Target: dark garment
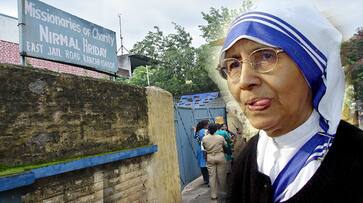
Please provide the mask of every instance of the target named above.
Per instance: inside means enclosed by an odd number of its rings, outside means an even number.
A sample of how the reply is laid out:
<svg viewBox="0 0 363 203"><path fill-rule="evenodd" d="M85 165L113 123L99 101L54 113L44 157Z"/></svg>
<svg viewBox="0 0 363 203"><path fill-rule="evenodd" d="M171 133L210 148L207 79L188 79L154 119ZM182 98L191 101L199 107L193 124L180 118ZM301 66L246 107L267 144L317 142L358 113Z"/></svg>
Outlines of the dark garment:
<svg viewBox="0 0 363 203"><path fill-rule="evenodd" d="M209 176L207 167L201 167L201 169L200 167L203 178L205 184L209 184Z"/></svg>
<svg viewBox="0 0 363 203"><path fill-rule="evenodd" d="M344 121L341 121L337 131L336 137L330 150L323 161L321 165L316 172L300 191L285 202L304 202L308 203L335 202L363 202L363 131L351 125ZM269 177L259 172L257 164L256 154L257 148L258 134L249 141L244 149L235 160L232 171L231 198L231 202L257 203L268 202L272 202L273 191Z"/></svg>

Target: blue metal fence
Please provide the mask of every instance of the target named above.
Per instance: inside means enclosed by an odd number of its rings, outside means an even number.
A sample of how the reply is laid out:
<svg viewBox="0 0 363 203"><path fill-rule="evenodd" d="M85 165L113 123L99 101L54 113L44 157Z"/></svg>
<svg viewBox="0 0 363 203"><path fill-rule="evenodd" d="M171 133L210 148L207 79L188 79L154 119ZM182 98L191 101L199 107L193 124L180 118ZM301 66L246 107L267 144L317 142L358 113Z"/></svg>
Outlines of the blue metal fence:
<svg viewBox="0 0 363 203"><path fill-rule="evenodd" d="M202 108L191 108L179 107L175 106L175 117L176 137L178 156L180 176L181 187L183 188L189 183L201 175L201 172L197 160L197 150L196 150L199 146L197 142L194 138L194 133L193 129L199 121L207 119L213 122L215 118L219 116L226 117L226 112L224 107Z"/></svg>

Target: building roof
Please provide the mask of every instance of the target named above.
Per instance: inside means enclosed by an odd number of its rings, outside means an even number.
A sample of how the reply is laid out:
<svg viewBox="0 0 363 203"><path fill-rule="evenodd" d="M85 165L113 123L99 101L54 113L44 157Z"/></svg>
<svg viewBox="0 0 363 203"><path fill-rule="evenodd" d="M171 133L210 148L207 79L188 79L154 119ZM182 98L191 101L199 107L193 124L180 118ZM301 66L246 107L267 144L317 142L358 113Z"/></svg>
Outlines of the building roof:
<svg viewBox="0 0 363 203"><path fill-rule="evenodd" d="M19 43L19 33L18 28L17 26L18 22L17 18L13 17L3 14L0 13L0 25L1 29L0 36L0 40L16 43Z"/></svg>
<svg viewBox="0 0 363 203"><path fill-rule="evenodd" d="M121 55L117 56L118 60L119 68L122 71L126 70L130 72L130 76L134 69L135 69L140 66L144 66L158 64L159 62L148 57L143 55L135 54L123 54L125 55ZM120 75L124 75L124 76L126 75L122 74Z"/></svg>

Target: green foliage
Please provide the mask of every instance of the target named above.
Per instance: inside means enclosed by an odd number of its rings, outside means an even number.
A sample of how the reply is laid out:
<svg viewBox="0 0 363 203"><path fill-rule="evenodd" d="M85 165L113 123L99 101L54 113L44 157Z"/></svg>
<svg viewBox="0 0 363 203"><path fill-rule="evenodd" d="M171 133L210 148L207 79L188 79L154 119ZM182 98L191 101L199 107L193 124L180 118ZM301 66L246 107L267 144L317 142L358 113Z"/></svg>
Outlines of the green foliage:
<svg viewBox="0 0 363 203"><path fill-rule="evenodd" d="M149 74L150 85L159 87L169 91L176 96L184 94L204 92L217 91L218 89L215 83L208 76L207 68L213 66L211 62L216 55L215 52L216 48L209 45L203 45L198 48L192 47L192 36L181 26L173 22L175 31L176 32L166 35L155 25L153 30L148 32L143 40L136 43L130 53L145 55L159 62L158 64L148 67ZM224 35L223 31L228 23L239 14L249 9L252 4L250 0L245 0L242 4L240 8L230 10L222 7L221 9L210 8L209 13L202 13L202 17L208 24L199 26L206 41L209 42L222 38ZM131 79L127 81L130 84L143 86L147 86L146 67L140 67L135 70Z"/></svg>
<svg viewBox="0 0 363 203"><path fill-rule="evenodd" d="M222 7L218 9L211 7L208 13L206 13L202 12L203 19L207 22L207 25L200 25L199 28L201 29L203 38L208 42L211 42L220 39L224 37L228 28L228 27L232 20L242 13L250 9L253 3L249 0L244 0L240 8L232 9L230 9Z"/></svg>
<svg viewBox="0 0 363 203"><path fill-rule="evenodd" d="M355 93L355 97L358 101L359 100L363 101L363 64L357 64L355 69L352 74L352 82L354 86Z"/></svg>
<svg viewBox="0 0 363 203"><path fill-rule="evenodd" d="M137 54L148 56L161 63L151 67L148 67L150 84L167 90L175 95L180 95L189 93L193 93L209 91L216 91L217 89L216 85L209 79L206 70L203 69L204 65L200 63L201 52L199 48L192 47L192 38L188 32L181 26L174 23L175 32L165 36L157 27L154 27L155 31L150 31L143 40L135 44L131 52ZM129 81L130 84L143 86L147 86L146 67L139 67L134 71L133 76Z"/></svg>
<svg viewBox="0 0 363 203"><path fill-rule="evenodd" d="M342 63L345 66L349 66L353 65L361 59L363 58L363 34L363 30L359 30L358 32L353 38L348 41L343 43L341 47Z"/></svg>
<svg viewBox="0 0 363 203"><path fill-rule="evenodd" d="M157 70L157 68L149 67L145 67L141 66L134 70L133 76L129 81L128 83L134 85L142 86L146 86L148 85L147 78L147 71L149 75L150 84L155 83L155 73Z"/></svg>
<svg viewBox="0 0 363 203"><path fill-rule="evenodd" d="M148 33L142 41L138 42L134 45L132 50L129 51L132 53L139 54L147 56L155 60L160 60L164 49L164 39L165 41L162 31L156 26L154 26L155 31L149 31Z"/></svg>
<svg viewBox="0 0 363 203"><path fill-rule="evenodd" d="M342 63L345 68L345 72L346 76L352 83L354 87L355 92L355 96L357 100L363 100L363 29L359 29L357 33L348 41L343 43L341 47L341 53Z"/></svg>
<svg viewBox="0 0 363 203"><path fill-rule="evenodd" d="M119 83L126 83L127 85L128 81L128 78L123 76L120 76L116 78L115 81Z"/></svg>
<svg viewBox="0 0 363 203"><path fill-rule="evenodd" d="M210 7L209 13L206 13L202 12L203 20L207 21L207 25L200 25L199 27L202 32L203 39L204 37L207 42L209 42L214 41L218 39L223 38L228 25L231 21L236 15L236 10L230 10L227 8L222 7L221 9L211 8Z"/></svg>

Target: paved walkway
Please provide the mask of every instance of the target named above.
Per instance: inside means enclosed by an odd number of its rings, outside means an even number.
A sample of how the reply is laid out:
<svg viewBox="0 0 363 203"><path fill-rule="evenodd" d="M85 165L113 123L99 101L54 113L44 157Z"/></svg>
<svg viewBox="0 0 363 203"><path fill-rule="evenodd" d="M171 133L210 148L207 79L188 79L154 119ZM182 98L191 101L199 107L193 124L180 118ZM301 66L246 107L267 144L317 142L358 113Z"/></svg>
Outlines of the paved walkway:
<svg viewBox="0 0 363 203"><path fill-rule="evenodd" d="M210 190L208 186L204 184L202 176L201 176L190 183L186 186L185 187L182 192L182 203L224 203L227 201L223 199L213 200L210 199Z"/></svg>

